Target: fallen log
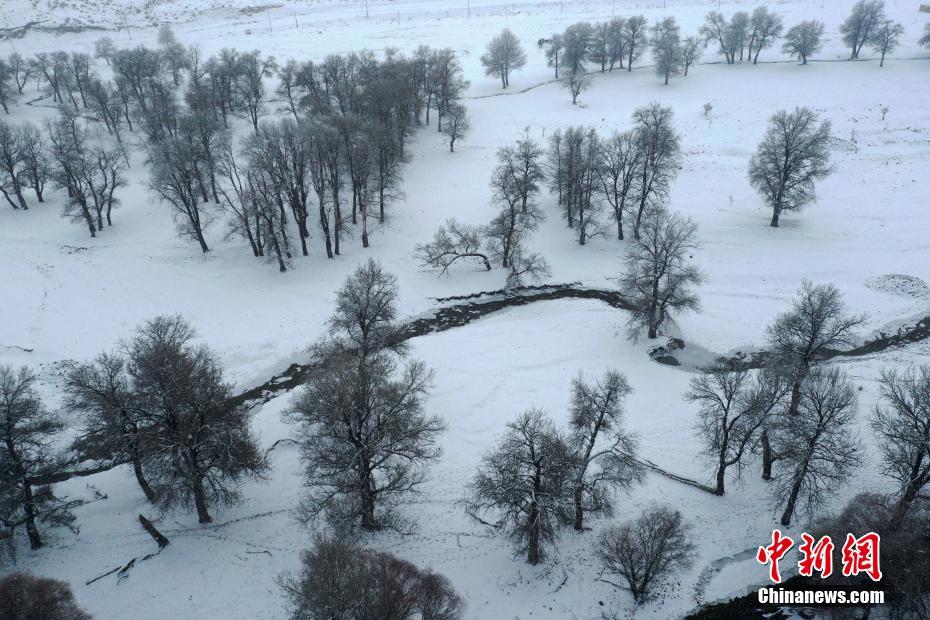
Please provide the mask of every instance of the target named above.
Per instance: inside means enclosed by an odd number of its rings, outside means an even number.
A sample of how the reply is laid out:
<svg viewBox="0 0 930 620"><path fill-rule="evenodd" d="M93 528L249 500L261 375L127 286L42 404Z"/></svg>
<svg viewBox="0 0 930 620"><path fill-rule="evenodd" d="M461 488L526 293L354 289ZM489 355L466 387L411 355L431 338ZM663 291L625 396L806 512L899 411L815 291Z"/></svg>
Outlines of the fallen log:
<svg viewBox="0 0 930 620"><path fill-rule="evenodd" d="M169 540L157 530L153 524L147 518L140 514L138 517L140 523L145 530L154 540L158 545L160 550L162 549L170 544Z"/></svg>

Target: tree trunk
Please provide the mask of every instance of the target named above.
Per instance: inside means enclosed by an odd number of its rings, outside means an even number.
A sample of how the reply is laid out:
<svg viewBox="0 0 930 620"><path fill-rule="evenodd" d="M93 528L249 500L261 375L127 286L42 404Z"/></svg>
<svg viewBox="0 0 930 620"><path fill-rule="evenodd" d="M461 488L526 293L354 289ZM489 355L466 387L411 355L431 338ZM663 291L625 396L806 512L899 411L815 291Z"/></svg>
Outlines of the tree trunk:
<svg viewBox="0 0 930 620"><path fill-rule="evenodd" d="M209 248L206 243L201 229L198 224L195 228L195 235L203 253L209 252Z"/></svg>
<svg viewBox="0 0 930 620"><path fill-rule="evenodd" d="M380 530L382 526L375 517L375 499L372 487L372 482L369 461L363 452L360 456L359 468L361 468L360 475L361 510L362 528L368 531L375 531Z"/></svg>
<svg viewBox="0 0 930 620"><path fill-rule="evenodd" d="M527 562L533 565L537 564L541 561L540 546L540 536L539 513L538 506L535 501L531 505L528 517L530 526L529 531L529 538L527 548Z"/></svg>
<svg viewBox="0 0 930 620"><path fill-rule="evenodd" d="M155 528L155 526L147 518L140 514L138 517L140 523L149 535L155 540L159 547L161 549L169 545L170 541Z"/></svg>
<svg viewBox="0 0 930 620"><path fill-rule="evenodd" d="M659 294L658 291L658 281L657 279L653 281L652 292L652 297L650 301L648 323L648 338L653 339L657 338L658 321L657 320L657 307Z"/></svg>
<svg viewBox="0 0 930 620"><path fill-rule="evenodd" d="M139 485L143 491L148 501L154 503L157 497L155 492L150 485L145 477L137 451L132 447L130 451L134 474Z"/></svg>
<svg viewBox="0 0 930 620"><path fill-rule="evenodd" d="M583 495L581 484L577 483L574 492L574 506L575 512L573 528L577 531L583 531L583 516L584 512L582 503Z"/></svg>
<svg viewBox="0 0 930 620"><path fill-rule="evenodd" d="M726 460L726 455L727 445L729 441L729 437L726 427L725 432L718 458L718 467L716 473L716 486L714 491L715 495L722 496L725 494L725 473L727 465Z"/></svg>
<svg viewBox="0 0 930 620"><path fill-rule="evenodd" d="M780 211L778 207L773 208L773 213L772 218L770 224L771 227L779 227L779 219Z"/></svg>
<svg viewBox="0 0 930 620"><path fill-rule="evenodd" d="M22 483L22 489L23 507L25 515L25 524L30 544L31 549L35 550L43 547L43 542L35 522L36 517L35 504L31 483L23 476Z"/></svg>
<svg viewBox="0 0 930 620"><path fill-rule="evenodd" d="M762 478L763 480L767 481L772 479L772 465L774 460L767 429L761 433L762 457L763 461Z"/></svg>
<svg viewBox="0 0 930 620"><path fill-rule="evenodd" d="M800 491L803 480L803 475L798 475L795 480L792 487L785 510L780 521L783 526L789 527Z"/></svg>
<svg viewBox="0 0 930 620"><path fill-rule="evenodd" d="M309 232L306 225L306 218L295 218L297 220L301 245L302 256L308 256L309 253L307 245L306 240L309 236Z"/></svg>
<svg viewBox="0 0 930 620"><path fill-rule="evenodd" d="M212 523L212 519L208 512L205 495L201 478L195 478L192 483L194 497L199 523L204 524Z"/></svg>

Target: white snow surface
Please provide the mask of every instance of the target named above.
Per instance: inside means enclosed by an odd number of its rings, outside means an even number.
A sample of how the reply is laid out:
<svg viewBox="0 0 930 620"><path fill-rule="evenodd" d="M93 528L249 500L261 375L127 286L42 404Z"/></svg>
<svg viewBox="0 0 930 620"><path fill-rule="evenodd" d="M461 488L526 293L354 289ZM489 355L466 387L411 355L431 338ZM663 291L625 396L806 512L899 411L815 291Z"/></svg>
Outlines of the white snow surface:
<svg viewBox="0 0 930 620"><path fill-rule="evenodd" d="M411 51L421 44L456 49L471 83L465 100L473 129L453 154L431 126L414 135L400 199L364 251L357 237L345 240L343 256L327 261L313 232L310 258L299 258L286 275L257 258L239 241L225 239L221 220L208 229L209 254L176 237L168 209L147 192L145 158L137 149L112 227L90 240L85 229L60 217L64 197L50 188L48 203L23 212L0 206L0 363L40 367L49 404L57 404L61 363L110 349L144 319L163 313L182 313L220 356L237 388L250 388L300 358L323 331L337 287L359 262L375 256L399 278L402 316L415 316L435 306L435 297L501 288L504 273L461 270L446 278L418 271L411 255L449 216L473 224L487 223L494 212L487 183L497 148L513 142L524 130L541 142L558 127L586 123L605 133L629 127L632 110L653 100L672 106L683 149L682 169L672 185L670 207L696 219L702 246L693 257L706 274L700 314L685 315L675 327L688 341L718 353L764 345L764 328L788 303L803 278L837 284L852 310L869 313L863 336L930 313L930 178L930 55L915 44L929 15L917 13L917 2L887 2L887 12L907 28L901 45L879 69L877 59L848 63L837 29L853 2L823 0L772 2L788 27L804 18L826 22L827 42L810 66L799 66L774 49L763 50L759 64L720 65L712 47L690 74L664 87L649 67L598 75L575 107L548 67L535 41L578 20L602 20L615 14L674 15L688 36L717 3L704 0L498 2L487 0L279 2L256 6L240 0L137 2L6 0L0 4L0 28L36 21L77 30L60 34L35 30L2 46L26 54L55 49L90 51L103 33L120 45L154 44L158 22L171 22L179 40L211 53L227 45L303 61L364 48ZM710 480L692 429L696 406L681 399L691 374L649 361L646 343L625 340L624 313L595 301L566 300L538 303L490 315L468 326L415 339L411 354L436 370L435 386L426 407L449 421L442 454L421 494L402 509L419 527L414 535L378 534L366 543L447 575L467 602L467 618L599 618L603 611L642 618L679 618L702 602L742 594L767 574L751 556L713 572L709 563L765 543L778 519L754 467L722 499L655 475L618 501L618 520L658 501L679 507L694 528L697 559L691 569L678 574L660 599L635 609L629 594L606 583L592 551L597 532L611 520L594 520L591 533L564 532L542 566L528 567L504 538L467 518L460 502L480 458L519 411L537 405L564 422L572 376L615 368L625 372L635 390L627 405L629 426L639 434L643 456L678 474ZM291 515L300 493L300 468L295 447L285 443L273 449L270 479L245 485L241 505L215 509L215 525L201 527L190 513L151 514L127 467L62 483L55 491L75 498L107 495L76 510L80 533L50 529L48 547L35 553L19 540L16 568L69 581L79 602L97 618L282 618L286 612L274 577L295 567L311 536ZM747 182L746 166L774 110L808 105L833 122L835 172L818 186L817 202L771 229L767 210ZM552 265L552 281L614 287L627 246L608 235L580 248L558 215L553 196L542 195L548 218L528 244ZM880 368L924 361L930 347L926 343L840 362L860 388L860 433L868 448L866 464L834 500L836 507L861 490L887 487L867 425ZM478 61L488 39L506 25L523 41L530 59L504 92ZM135 520L140 511L153 517L171 543L160 555L138 564L120 584L113 575L86 586L87 581L154 548ZM256 410L253 425L265 448L295 432L280 419L292 396L285 393ZM8 119L40 121L54 111L31 90ZM720 11L751 10L756 3L723 1Z"/></svg>

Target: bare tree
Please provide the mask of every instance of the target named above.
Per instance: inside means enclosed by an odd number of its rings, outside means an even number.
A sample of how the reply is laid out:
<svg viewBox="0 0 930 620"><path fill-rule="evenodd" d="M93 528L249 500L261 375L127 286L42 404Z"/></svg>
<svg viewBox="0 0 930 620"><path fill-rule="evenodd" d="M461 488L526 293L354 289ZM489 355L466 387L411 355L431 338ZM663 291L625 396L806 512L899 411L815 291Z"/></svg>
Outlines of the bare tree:
<svg viewBox="0 0 930 620"><path fill-rule="evenodd" d="M315 535L312 548L302 553L299 575L282 575L278 581L288 599L292 620L320 620L360 618L375 618L395 620L459 620L464 612L464 603L445 576L417 567L390 554L363 549L343 534Z"/></svg>
<svg viewBox="0 0 930 620"><path fill-rule="evenodd" d="M803 383L796 415L781 415L773 428L776 451L784 465L774 477L773 502L779 505L783 502L785 507L780 521L783 526L788 526L800 501L807 515L811 516L848 478L853 470L861 464L861 445L853 428L857 411L856 391L841 371L834 369L826 371L818 368L811 371Z"/></svg>
<svg viewBox="0 0 930 620"><path fill-rule="evenodd" d="M872 45L874 50L881 53L880 67L883 67L884 60L887 53L893 52L898 45L900 36L904 33L904 28L902 24L885 19L878 26L872 38Z"/></svg>
<svg viewBox="0 0 930 620"><path fill-rule="evenodd" d="M481 62L485 69L485 74L500 77L503 89L509 86L509 76L512 71L523 67L526 62L526 56L518 38L506 27L501 33L495 36L488 45L486 53L481 56Z"/></svg>
<svg viewBox="0 0 930 620"><path fill-rule="evenodd" d="M258 50L241 54L238 59L237 78L234 83L233 87L235 95L245 108L254 130L258 132L258 121L264 112L264 79L272 77L277 67L274 57L269 56L263 58Z"/></svg>
<svg viewBox="0 0 930 620"><path fill-rule="evenodd" d="M736 50L740 51L738 61L743 62L750 23L750 15L743 11L738 11L731 16L728 32L731 48L731 57L735 62L736 58Z"/></svg>
<svg viewBox="0 0 930 620"><path fill-rule="evenodd" d="M23 195L21 178L24 166L23 156L22 133L14 126L0 119L0 191L8 203L15 209L27 210L28 206Z"/></svg>
<svg viewBox="0 0 930 620"><path fill-rule="evenodd" d="M302 520L309 523L322 515L339 524L357 524L369 531L399 526L391 509L398 498L416 491L425 478L427 464L441 455L436 439L446 428L441 418L424 414L423 401L432 382L432 372L419 362L409 362L400 377L396 378L397 364L387 352L380 352L361 358L346 354L331 354L322 368L298 395L288 417L301 425L302 459L305 465L307 494L299 507Z"/></svg>
<svg viewBox="0 0 930 620"><path fill-rule="evenodd" d="M599 65L602 73L607 70L607 65L610 61L610 27L608 22L600 22L593 25L592 35L589 43L587 56L588 60Z"/></svg>
<svg viewBox="0 0 930 620"><path fill-rule="evenodd" d="M109 67L111 64L111 59L115 53L117 48L110 37L102 37L95 42L95 57L104 59Z"/></svg>
<svg viewBox="0 0 930 620"><path fill-rule="evenodd" d="M550 186L558 192L558 204L563 210L568 227L577 231L579 245L584 245L588 239L603 233L598 217L602 205L596 198L602 185L599 174L602 154L601 141L594 129L581 126L572 126L563 131L557 130L550 139L549 163L550 175Z"/></svg>
<svg viewBox="0 0 930 620"><path fill-rule="evenodd" d="M0 105L6 114L10 114L8 106L13 100L16 94L14 82L14 70L8 62L0 56Z"/></svg>
<svg viewBox="0 0 930 620"><path fill-rule="evenodd" d="M698 37L688 37L682 42L681 49L681 55L683 71L683 75L687 78L689 68L700 59L704 46L703 42Z"/></svg>
<svg viewBox="0 0 930 620"><path fill-rule="evenodd" d="M207 191L202 186L201 161L198 148L193 144L180 138L168 138L150 146L151 167L149 185L150 190L173 209L179 236L192 238L198 242L203 253L210 251L203 234L208 222L201 208L201 197Z"/></svg>
<svg viewBox="0 0 930 620"><path fill-rule="evenodd" d="M815 199L815 182L827 176L833 171L829 164L831 123L826 120L818 122L819 116L807 108L796 108L792 113L781 110L770 116L768 129L756 153L751 159L749 165L749 182L762 196L772 209L771 227L778 227L781 212L798 210Z"/></svg>
<svg viewBox="0 0 930 620"><path fill-rule="evenodd" d="M320 346L318 351L324 362L296 399L288 418L301 425L302 458L305 464L307 494L300 507L302 518L308 522L322 515L337 523L352 525L359 521L365 531L400 526L390 510L397 498L416 491L425 478L427 464L441 454L436 440L446 427L439 417L425 415L422 404L431 384L432 372L419 362L410 362L398 378L398 364L392 353L405 351L394 337L397 293L395 279L371 259L349 278L337 294L337 308L329 322L335 341Z"/></svg>
<svg viewBox="0 0 930 620"><path fill-rule="evenodd" d="M246 142L244 152L250 168L257 173L269 178L274 195L269 197L289 207L292 216L297 226L303 256L309 256L307 240L310 236L308 223L311 213L310 195L312 185L325 192L325 178L316 167L314 177L313 135L305 128L296 124L292 119L286 118L276 122L264 122ZM328 257L332 258L331 238L329 231L328 216L325 211L325 201L322 203L321 220Z"/></svg>
<svg viewBox="0 0 930 620"><path fill-rule="evenodd" d="M34 66L18 52L14 52L8 58L8 62L15 85L17 89L17 93L21 95L30 77L34 76Z"/></svg>
<svg viewBox="0 0 930 620"><path fill-rule="evenodd" d="M628 321L629 334L634 337L645 327L649 339L655 339L666 322L676 314L686 311L696 311L699 307L699 301L692 288L703 281L703 277L698 268L689 263L690 254L698 245L696 237L696 224L689 218L684 218L663 209L653 209L643 221L643 234L636 241L626 260L625 270L621 280L623 289L629 296L634 308Z"/></svg>
<svg viewBox="0 0 930 620"><path fill-rule="evenodd" d="M667 197L670 183L677 173L680 156L679 136L671 125L672 111L670 107L666 107L654 102L646 106L635 110L633 114L635 125L634 130L638 149L640 153L638 179L636 183L636 194L637 209L634 227L634 238L639 239L642 220L647 211L662 206Z"/></svg>
<svg viewBox="0 0 930 620"><path fill-rule="evenodd" d="M798 291L791 310L779 314L766 331L775 355L791 364L792 404L789 408L789 414L793 415L801 385L807 374L825 352L853 344L853 330L865 321L865 315L847 313L841 292L832 284L815 284L805 279Z"/></svg>
<svg viewBox="0 0 930 620"><path fill-rule="evenodd" d="M224 381L222 369L210 349L193 342L195 331L181 316L161 316L144 322L126 349L126 372L134 404L142 421L143 463L158 506L166 509L174 506L195 507L200 524L213 522L209 510L212 505L235 503L239 498L238 487L245 479L261 477L267 469L267 461L250 430L248 410L230 405L231 385Z"/></svg>
<svg viewBox="0 0 930 620"><path fill-rule="evenodd" d="M537 253L527 253L522 244L518 244L513 255L510 270L508 273L506 283L507 288L513 288L523 286L527 280L538 282L543 279L551 276L551 271L547 262L544 257Z"/></svg>
<svg viewBox="0 0 930 620"><path fill-rule="evenodd" d="M696 428L703 445L703 453L715 466L715 495L724 495L727 469L734 467L739 480L745 464L744 459L751 450L763 427L768 422L791 388L791 384L784 375L771 366L763 368L755 376L747 369L724 362L717 362L692 379L686 399L700 404L700 410Z"/></svg>
<svg viewBox="0 0 930 620"><path fill-rule="evenodd" d="M562 48L561 63L564 70L571 74L583 71L590 49L590 43L594 33L593 25L586 22L579 22L568 26L561 37Z"/></svg>
<svg viewBox="0 0 930 620"><path fill-rule="evenodd" d="M783 29L783 19L777 14L770 12L766 6L755 7L750 20L751 35L749 45L749 53L753 58L753 64L757 64L759 55L763 49L772 45L776 39L780 36Z"/></svg>
<svg viewBox="0 0 930 620"><path fill-rule="evenodd" d="M656 74L664 78L664 84L668 85L669 77L680 75L684 64L683 52L680 37L680 29L673 17L667 17L655 23L651 30L651 42Z"/></svg>
<svg viewBox="0 0 930 620"><path fill-rule="evenodd" d="M926 47L930 47L930 21L926 24L925 24L923 36L919 39L918 43L922 46Z"/></svg>
<svg viewBox="0 0 930 620"><path fill-rule="evenodd" d="M608 370L600 380L590 383L581 375L573 380L569 422L570 442L575 462L572 485L574 512L573 529L583 531L585 513L611 515L613 511L613 493L628 489L643 479L644 470L635 457L638 441L623 426L623 400L633 391L625 376L618 371Z"/></svg>
<svg viewBox="0 0 930 620"><path fill-rule="evenodd" d="M625 26L626 20L622 17L615 17L610 20L607 29L607 54L609 65L609 71L613 70L615 64L619 63L619 68L623 70L624 66L623 60L626 56L627 48L626 49Z"/></svg>
<svg viewBox="0 0 930 620"><path fill-rule="evenodd" d="M824 26L823 22L816 20L803 21L789 29L785 35L785 40L782 47L782 51L792 56L797 56L801 61L801 65L806 65L809 57L821 49Z"/></svg>
<svg viewBox="0 0 930 620"><path fill-rule="evenodd" d="M11 514L2 514L4 527L11 532L21 526L25 527L32 549L40 549L44 544L36 523L40 519L54 525L70 525L74 518L69 509L75 504L55 497L49 488L36 488L35 479L44 476L53 476L64 468L64 459L54 451L53 442L64 427L61 422L46 409L36 389L37 375L26 366L17 370L7 365L0 365L0 488L9 489L13 503Z"/></svg>
<svg viewBox="0 0 930 620"><path fill-rule="evenodd" d="M727 64L735 64L736 56L740 43L740 33L734 25L739 26L742 21L733 16L737 21L727 22L723 15L718 11L710 11L705 18L705 23L701 27L699 32L707 42L714 41L718 44L718 53L724 54Z"/></svg>
<svg viewBox="0 0 930 620"><path fill-rule="evenodd" d="M385 347L399 353L406 351L404 344L398 344L396 324L398 292L396 278L388 272L375 260L370 259L365 263L360 265L337 292L335 310L328 322L331 335L336 339L340 349L354 351L358 356L365 357Z"/></svg>
<svg viewBox="0 0 930 620"><path fill-rule="evenodd" d="M85 612L76 604L70 586L65 582L51 579L36 577L26 573L13 572L0 579L0 618L11 620L91 620L91 616Z"/></svg>
<svg viewBox="0 0 930 620"><path fill-rule="evenodd" d="M576 69L563 73L562 82L565 87L568 88L572 96L572 104L577 104L577 99L581 92L589 88L591 81L591 77L587 73L584 66L578 66Z"/></svg>
<svg viewBox="0 0 930 620"><path fill-rule="evenodd" d="M612 209L612 214L617 224L618 239L624 240L623 225L628 205L632 202L639 171L641 155L635 133L631 130L621 132L614 132L609 139L602 141L601 146L602 151L600 165L596 168L600 183L600 192Z"/></svg>
<svg viewBox="0 0 930 620"><path fill-rule="evenodd" d="M24 185L32 188L39 203L44 203L43 193L50 176L50 170L51 164L42 135L37 127L29 122L25 122L19 128L19 141L23 181Z"/></svg>
<svg viewBox="0 0 930 620"><path fill-rule="evenodd" d="M174 86L179 86L181 79L182 72L190 68L190 57L188 51L176 38L169 24L164 24L159 28L158 39L161 54L164 64L171 74Z"/></svg>
<svg viewBox="0 0 930 620"><path fill-rule="evenodd" d="M851 48L850 60L857 59L862 48L866 43L871 43L885 19L883 0L860 0L853 7L849 16L839 28L843 36L843 42Z"/></svg>
<svg viewBox="0 0 930 620"><path fill-rule="evenodd" d="M512 190L519 195L522 213L526 213L531 205L535 204L535 198L538 194L540 189L539 184L545 180L545 172L540 160L543 155L542 149L525 133L523 137L518 139L515 146L502 147L497 153L498 160L505 173L504 177L509 176L513 185Z"/></svg>
<svg viewBox="0 0 930 620"><path fill-rule="evenodd" d="M543 213L532 198L531 181L523 172L519 151L515 152L507 146L498 152L498 158L501 163L493 171L491 179L492 199L501 211L490 223L485 232L488 238L488 246L493 261L508 269L515 265L515 257L520 251L527 235L537 228L538 224L544 217Z"/></svg>
<svg viewBox="0 0 930 620"><path fill-rule="evenodd" d="M447 121L443 131L448 139L450 152L454 152L454 145L456 141L464 137L470 128L470 124L465 106L456 103L450 105L447 110Z"/></svg>
<svg viewBox="0 0 930 620"><path fill-rule="evenodd" d="M923 365L917 368L911 367L902 372L892 369L883 370L880 379L882 402L875 407L870 426L877 435L884 465L884 473L899 483L899 497L889 525L891 529L900 528L908 512L922 490L930 481L930 365Z"/></svg>
<svg viewBox="0 0 930 620"><path fill-rule="evenodd" d="M658 586L676 571L690 567L696 550L689 537L690 526L686 524L680 512L669 507L657 506L645 511L635 520L607 528L598 539L597 553L607 571L619 575L626 580L636 602L640 604L650 599Z"/></svg>
<svg viewBox="0 0 930 620"><path fill-rule="evenodd" d="M131 463L136 480L148 500L153 503L157 496L147 479L143 467L145 445L143 441L145 427L152 422L147 416L143 405L139 403L126 368L125 358L118 353L103 353L91 362L80 364L69 372L65 386L67 397L66 406L71 411L86 415L86 435L82 442L92 441L117 458L127 460Z"/></svg>
<svg viewBox="0 0 930 620"><path fill-rule="evenodd" d="M52 179L58 187L67 190L68 196L64 214L73 220L81 222L87 226L91 237L96 237L96 224L92 212L92 204L85 181L89 166L88 149L86 143L86 130L74 115L63 110L56 120L47 122L47 132L49 137L50 155L57 165L52 171Z"/></svg>
<svg viewBox="0 0 930 620"><path fill-rule="evenodd" d="M553 67L555 72L555 79L559 79L559 71L563 49L562 34L553 34L549 39L540 39L538 43L540 48L544 49L544 52L547 59L548 66Z"/></svg>
<svg viewBox="0 0 930 620"><path fill-rule="evenodd" d="M527 555L527 563L538 564L543 560L543 545L554 540L558 526L569 520L573 509L571 484L573 459L567 440L554 426L552 422L541 410L531 409L523 413L508 425L504 436L496 447L486 454L472 483L465 510L476 519L485 514L495 515L499 526L506 528L510 537Z"/></svg>
<svg viewBox="0 0 930 620"><path fill-rule="evenodd" d="M865 316L846 314L841 293L835 286L827 284L816 285L805 280L798 292L791 310L778 316L766 330L778 365L788 376L791 386L791 396L787 411L788 416L796 415L801 397L802 384L811 369L826 351L851 344L854 329L865 321ZM767 430L763 430L760 440L763 457L762 479L770 480L773 461L778 457L773 452Z"/></svg>
<svg viewBox="0 0 930 620"><path fill-rule="evenodd" d="M648 27L648 22L644 16L640 15L627 18L623 25L623 35L627 58L627 70L632 71L634 62L639 58L648 46L649 42L647 33Z"/></svg>
<svg viewBox="0 0 930 620"><path fill-rule="evenodd" d="M459 260L476 259L480 260L485 270L490 271L492 267L487 253L482 250L483 243L480 228L461 224L454 219L450 219L438 229L430 243L416 245L415 255L423 268L440 270L442 274L447 274L450 267Z"/></svg>
<svg viewBox="0 0 930 620"><path fill-rule="evenodd" d="M277 75L279 79L279 84L276 91L279 97L285 104L280 110L290 113L294 118L295 122L300 123L300 116L298 111L299 103L298 87L300 70L299 65L295 60L291 59L278 67L277 71Z"/></svg>

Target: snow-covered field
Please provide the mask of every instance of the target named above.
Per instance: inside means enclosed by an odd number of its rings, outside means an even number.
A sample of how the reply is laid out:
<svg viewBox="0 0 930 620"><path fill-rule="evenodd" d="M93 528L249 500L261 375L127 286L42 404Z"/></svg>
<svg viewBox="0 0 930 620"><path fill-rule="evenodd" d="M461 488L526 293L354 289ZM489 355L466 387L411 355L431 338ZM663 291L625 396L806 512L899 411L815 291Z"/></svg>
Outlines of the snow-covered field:
<svg viewBox="0 0 930 620"><path fill-rule="evenodd" d="M683 147L682 168L671 189L670 207L696 219L702 244L694 259L708 277L700 292L703 309L676 325L685 339L718 353L764 344L764 328L790 301L802 278L837 284L852 310L869 313L861 336L930 314L930 249L930 53L915 44L929 16L917 12L917 2L887 1L887 13L907 28L900 47L879 69L877 60L835 63L848 55L836 31L852 2L788 0L772 3L787 25L815 17L826 22L827 42L812 64L801 67L774 49L763 50L759 65L726 66L708 49L701 64L664 87L649 67L598 75L574 107L534 42L574 22L643 13L650 20L673 14L686 35L695 33L714 0L496 2L487 0L281 2L257 6L238 0L172 2L9 0L0 3L0 28L44 20L43 27L82 26L66 34L38 31L2 43L2 54L66 49L93 52L93 42L104 33L121 46L155 43L157 22L170 21L179 40L211 53L228 46L301 61L361 49L451 47L459 53L470 86L465 99L473 130L453 153L430 127L414 135L400 199L364 251L358 238L345 240L342 257L329 261L311 238L313 255L285 274L251 256L242 242L224 240L221 221L209 228L210 254L175 236L169 211L145 190L145 157L137 150L113 227L91 240L85 228L61 218L62 195L24 212L0 207L0 363L41 367L47 399L57 402L59 361L85 359L111 347L147 317L181 312L220 356L237 388L252 387L306 354L331 311L334 291L359 262L373 255L398 277L403 317L414 316L435 305L434 297L501 288L501 270L438 276L416 270L412 250L449 217L473 224L486 223L494 213L487 184L496 150L524 132L541 142L556 128L584 123L605 132L630 127L633 109L655 100L672 107ZM672 471L708 480L691 425L697 406L682 399L690 374L649 361L646 343L625 340L624 314L596 301L562 300L503 311L462 328L413 340L413 354L436 370L435 388L426 408L449 421L442 454L422 495L403 509L419 526L412 536L379 534L367 542L447 575L466 600L468 618L597 618L606 609L632 615L632 597L603 582L591 549L602 520L584 535L565 531L545 565L530 568L504 540L468 518L459 502L480 458L518 412L535 404L564 421L572 376L615 368L627 374L634 389L627 406L629 423L640 436L643 456ZM291 515L301 489L296 449L283 443L273 450L270 480L246 486L242 505L216 511L214 526L200 527L191 513L169 513L158 524L173 543L158 556L137 566L121 584L113 575L86 586L84 582L152 549L134 517L147 506L127 467L63 483L59 491L72 497L108 496L76 510L80 534L54 529L47 548L34 553L20 540L17 567L71 582L79 603L98 618L279 618L285 614L275 575L295 567L311 536ZM696 526L698 559L665 598L639 609L637 618L679 617L704 601L743 593L766 576L752 558L729 565L699 588L711 562L765 542L778 519L754 470L722 499L654 475L619 502L621 517L656 501L674 504ZM772 230L768 213L747 181L746 166L774 110L808 105L833 123L835 172L818 186L817 202ZM542 196L548 218L528 243L552 265L551 281L613 287L627 246L608 235L580 248L556 212L554 196ZM930 352L927 342L842 363L861 390L860 431L868 447L866 464L835 501L884 483L867 427L879 368L918 362ZM505 92L479 66L484 44L505 25L523 41L530 59ZM280 417L291 397L285 393L255 411L254 426L264 448L294 432ZM10 119L39 121L53 112L46 100L12 105ZM756 3L723 1L720 11L751 10Z"/></svg>

